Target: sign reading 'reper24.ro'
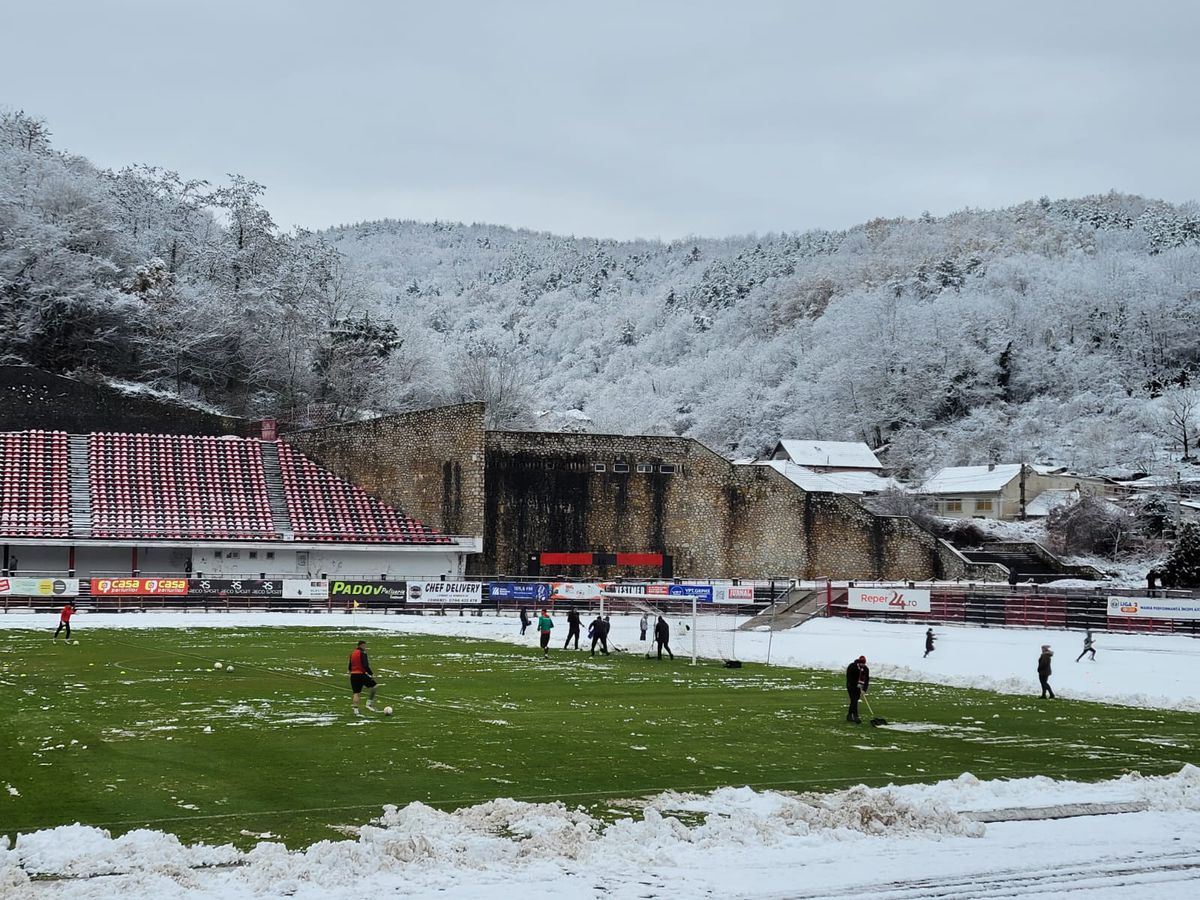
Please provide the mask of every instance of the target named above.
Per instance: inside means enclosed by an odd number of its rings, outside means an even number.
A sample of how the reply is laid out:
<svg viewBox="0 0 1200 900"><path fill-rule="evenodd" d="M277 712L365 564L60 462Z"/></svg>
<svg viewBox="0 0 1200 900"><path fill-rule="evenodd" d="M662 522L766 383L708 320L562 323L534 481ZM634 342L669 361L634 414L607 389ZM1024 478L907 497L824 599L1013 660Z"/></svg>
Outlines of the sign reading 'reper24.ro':
<svg viewBox="0 0 1200 900"><path fill-rule="evenodd" d="M931 612L931 593L929 589L879 586L880 587L853 587L848 589L848 605L850 609L880 612Z"/></svg>

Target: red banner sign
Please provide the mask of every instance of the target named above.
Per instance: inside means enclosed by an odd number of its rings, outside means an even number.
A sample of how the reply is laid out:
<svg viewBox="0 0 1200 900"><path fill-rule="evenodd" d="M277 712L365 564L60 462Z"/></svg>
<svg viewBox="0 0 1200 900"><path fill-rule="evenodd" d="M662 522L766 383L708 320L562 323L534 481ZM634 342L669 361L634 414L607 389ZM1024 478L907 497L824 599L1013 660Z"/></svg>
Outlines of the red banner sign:
<svg viewBox="0 0 1200 900"><path fill-rule="evenodd" d="M91 595L96 596L182 596L188 594L188 580L183 578L171 579L141 578L116 578L112 579L91 579Z"/></svg>

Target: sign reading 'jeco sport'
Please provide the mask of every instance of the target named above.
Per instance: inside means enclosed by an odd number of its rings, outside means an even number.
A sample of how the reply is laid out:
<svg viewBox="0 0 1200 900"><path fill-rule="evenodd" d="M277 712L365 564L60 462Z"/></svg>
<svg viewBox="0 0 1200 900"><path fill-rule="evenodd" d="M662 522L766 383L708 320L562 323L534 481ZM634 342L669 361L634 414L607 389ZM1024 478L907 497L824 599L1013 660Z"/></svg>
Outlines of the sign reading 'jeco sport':
<svg viewBox="0 0 1200 900"><path fill-rule="evenodd" d="M848 604L850 609L880 612L931 612L931 595L929 589L923 589L899 587L877 586L879 587L852 587L848 589Z"/></svg>
<svg viewBox="0 0 1200 900"><path fill-rule="evenodd" d="M423 582L408 582L408 601L413 602L440 604L482 604L482 583L478 582L423 581Z"/></svg>

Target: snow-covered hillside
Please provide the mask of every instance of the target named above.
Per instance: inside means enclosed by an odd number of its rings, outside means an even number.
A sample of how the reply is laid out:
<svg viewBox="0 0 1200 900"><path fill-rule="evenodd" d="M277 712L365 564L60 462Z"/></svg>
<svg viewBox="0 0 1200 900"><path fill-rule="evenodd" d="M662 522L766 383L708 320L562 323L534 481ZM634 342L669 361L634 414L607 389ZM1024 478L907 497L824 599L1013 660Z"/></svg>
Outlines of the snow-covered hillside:
<svg viewBox="0 0 1200 900"><path fill-rule="evenodd" d="M79 371L161 387L239 415L269 415L320 403L324 414L343 419L461 400L486 399L494 423L688 435L731 457L759 456L779 437L849 439L887 446L887 462L904 474L923 474L940 464L1028 461L1060 462L1076 469L1149 470L1186 435L1161 421L1160 409L1191 386L1200 362L1200 210L1123 194L1029 202L1000 211L968 210L940 218L876 219L846 230L662 242L597 240L478 225L381 221L294 235L281 234L262 202L265 186L238 175L216 186L148 165L105 171L52 145L48 124L25 113L0 113L0 358L60 373ZM1186 417L1189 440L1200 404L1193 399Z"/></svg>
<svg viewBox="0 0 1200 900"><path fill-rule="evenodd" d="M1189 379L1200 353L1188 335L1200 324L1200 223L1195 210L1118 194L913 220L876 220L844 232L815 232L668 243L596 241L475 225L378 222L334 229L321 236L349 258L408 341L404 350L417 377L452 386L465 348L475 362L520 372L532 408L582 411L595 431L680 433L695 436L723 453L759 455L780 436L858 439L890 445L889 464L926 471L935 464L1043 459L1090 470L1117 464L1150 470L1167 441L1157 432L1155 395Z"/></svg>

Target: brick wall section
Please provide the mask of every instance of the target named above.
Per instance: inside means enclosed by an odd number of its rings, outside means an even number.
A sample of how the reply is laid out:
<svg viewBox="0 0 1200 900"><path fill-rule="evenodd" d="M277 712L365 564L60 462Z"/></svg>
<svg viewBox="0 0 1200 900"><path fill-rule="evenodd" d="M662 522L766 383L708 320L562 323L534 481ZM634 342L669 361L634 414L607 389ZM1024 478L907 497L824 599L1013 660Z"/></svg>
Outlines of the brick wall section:
<svg viewBox="0 0 1200 900"><path fill-rule="evenodd" d="M365 491L446 534L471 536L484 534L484 452L483 403L469 403L379 418L375 420L284 434L283 439L329 470L361 486Z"/></svg>
<svg viewBox="0 0 1200 900"><path fill-rule="evenodd" d="M956 553L906 518L875 516L850 499L836 495L805 492L768 467L735 466L693 440L683 438L523 432L487 432L487 507L484 551L477 572L528 573L528 556L539 551L660 551L672 555L676 577L806 577L916 579L968 577L967 565ZM583 576L650 573L572 568L568 574ZM628 465L629 473L613 473L614 462ZM637 473L638 463L653 465L653 473ZM676 474L660 473L663 463L676 465ZM594 471L597 463L605 464L605 472Z"/></svg>

